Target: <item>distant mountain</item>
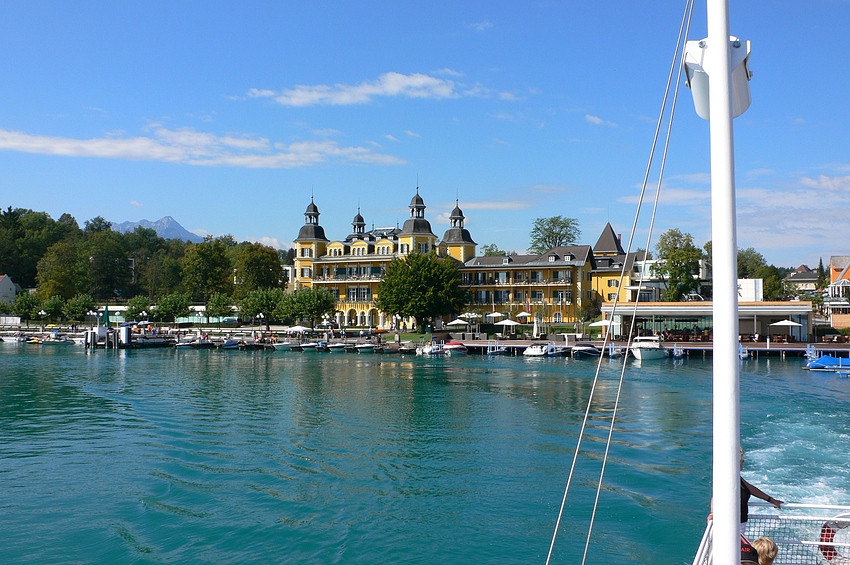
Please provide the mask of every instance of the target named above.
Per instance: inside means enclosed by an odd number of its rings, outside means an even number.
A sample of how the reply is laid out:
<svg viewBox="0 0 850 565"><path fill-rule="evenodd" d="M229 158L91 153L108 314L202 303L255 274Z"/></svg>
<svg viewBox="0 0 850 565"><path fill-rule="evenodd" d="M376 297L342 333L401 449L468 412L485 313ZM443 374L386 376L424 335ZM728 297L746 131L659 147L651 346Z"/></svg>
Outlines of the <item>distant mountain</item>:
<svg viewBox="0 0 850 565"><path fill-rule="evenodd" d="M155 222L152 222L144 219L137 222L112 223L112 229L121 232L132 232L137 227L149 228L155 230L160 237L167 239L176 239L198 243L203 241L202 237L189 231L184 228L175 220L170 216L166 216Z"/></svg>

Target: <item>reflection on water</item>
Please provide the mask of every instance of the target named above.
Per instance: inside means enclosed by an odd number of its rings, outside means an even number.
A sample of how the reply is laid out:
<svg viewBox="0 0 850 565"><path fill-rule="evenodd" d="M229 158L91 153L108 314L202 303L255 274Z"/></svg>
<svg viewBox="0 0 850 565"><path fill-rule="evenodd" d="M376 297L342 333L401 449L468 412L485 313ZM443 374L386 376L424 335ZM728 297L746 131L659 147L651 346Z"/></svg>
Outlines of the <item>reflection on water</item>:
<svg viewBox="0 0 850 565"><path fill-rule="evenodd" d="M2 344L0 387L0 532L0 562L161 562L166 561L364 563L386 562L525 563L544 560L591 385L595 362L564 359L483 358L421 359L398 356L166 350L88 352L72 346L37 347ZM593 542L611 563L688 562L695 550L707 512L710 476L711 368L701 360L629 366ZM848 451L848 380L799 370L799 361L760 360L742 363L742 432L748 453L747 476L784 500L850 502L843 455ZM570 563L583 545L619 375L619 362L605 360L573 490L554 562Z"/></svg>

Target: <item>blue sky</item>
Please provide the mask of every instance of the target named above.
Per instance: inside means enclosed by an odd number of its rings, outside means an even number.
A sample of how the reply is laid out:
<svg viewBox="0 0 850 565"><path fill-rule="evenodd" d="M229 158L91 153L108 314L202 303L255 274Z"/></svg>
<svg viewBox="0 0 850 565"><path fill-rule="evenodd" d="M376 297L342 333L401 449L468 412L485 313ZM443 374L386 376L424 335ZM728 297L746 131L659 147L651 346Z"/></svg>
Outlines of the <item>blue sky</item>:
<svg viewBox="0 0 850 565"><path fill-rule="evenodd" d="M457 197L475 241L523 251L534 218L561 215L579 219L583 243L593 244L607 221L627 237L633 218L684 2L609 2L4 2L0 15L0 205L71 214L81 223L99 214L114 222L172 216L191 231L288 246L297 234L312 190L328 237L342 239L359 207L368 225L388 226L404 220L418 181L434 231L441 236ZM848 0L732 1L731 32L752 41L752 108L735 121L740 247L754 247L779 266L816 265L819 257L849 253L850 155L846 29L850 23ZM699 245L710 239L708 126L694 114L688 91L680 98L655 233L674 227L693 234ZM705 6L697 4L690 38L705 36ZM646 221L637 240L645 245Z"/></svg>

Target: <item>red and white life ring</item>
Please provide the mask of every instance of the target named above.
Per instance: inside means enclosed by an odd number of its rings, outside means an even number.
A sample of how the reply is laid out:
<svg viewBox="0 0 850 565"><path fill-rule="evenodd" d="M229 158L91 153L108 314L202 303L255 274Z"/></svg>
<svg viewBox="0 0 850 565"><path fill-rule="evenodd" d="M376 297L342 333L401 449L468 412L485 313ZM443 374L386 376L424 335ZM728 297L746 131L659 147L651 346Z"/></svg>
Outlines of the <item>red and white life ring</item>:
<svg viewBox="0 0 850 565"><path fill-rule="evenodd" d="M825 544L819 546L820 551L825 559L832 564L837 565L842 564L850 564L850 558L842 554L838 550L833 544L838 531L850 526L850 521L847 521L850 515L846 514L842 514L829 521L825 522L822 527L820 533L819 541Z"/></svg>

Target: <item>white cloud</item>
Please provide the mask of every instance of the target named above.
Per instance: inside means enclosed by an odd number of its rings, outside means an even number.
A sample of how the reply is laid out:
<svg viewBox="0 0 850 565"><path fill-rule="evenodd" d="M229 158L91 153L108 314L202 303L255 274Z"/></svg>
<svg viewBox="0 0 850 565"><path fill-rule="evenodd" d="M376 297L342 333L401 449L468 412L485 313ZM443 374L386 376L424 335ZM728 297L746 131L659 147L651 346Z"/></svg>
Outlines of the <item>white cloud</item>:
<svg viewBox="0 0 850 565"><path fill-rule="evenodd" d="M466 26L478 32L482 32L488 29L493 27L493 23L488 20L483 20L483 21L475 23L470 24Z"/></svg>
<svg viewBox="0 0 850 565"><path fill-rule="evenodd" d="M302 141L289 144L278 142L272 143L269 139L230 135L220 136L210 133L198 132L188 128L173 130L156 126L153 135L128 138L107 137L88 139L78 139L29 134L0 129L0 150L52 155L138 160L149 160L208 166L228 166L252 168L287 168L308 166L333 161L391 165L402 164L406 161L392 155L377 153L366 147L341 147L334 141Z"/></svg>
<svg viewBox="0 0 850 565"><path fill-rule="evenodd" d="M802 177L799 182L802 186L833 191L839 190L846 191L850 188L850 176L838 176L832 177L825 175L820 175L815 179L807 177Z"/></svg>
<svg viewBox="0 0 850 565"><path fill-rule="evenodd" d="M282 249L284 250L293 247L293 242L286 241L286 242L281 241L277 238L266 236L261 237L257 238L257 237L250 236L245 239L251 242L260 243L267 246L277 249Z"/></svg>
<svg viewBox="0 0 850 565"><path fill-rule="evenodd" d="M414 132L410 130L406 130L406 132L405 132L407 135L412 137L417 138L421 137L420 134Z"/></svg>
<svg viewBox="0 0 850 565"><path fill-rule="evenodd" d="M659 197L659 203L668 206L704 206L710 204L710 191L706 190L698 190L662 187ZM648 186L644 196L643 206L651 206L654 201L656 190L655 186ZM618 198L617 201L623 203L634 204L638 203L640 196L638 194Z"/></svg>
<svg viewBox="0 0 850 565"><path fill-rule="evenodd" d="M320 137L335 137L343 135L342 131L332 128L324 128L320 129L311 130L313 134Z"/></svg>
<svg viewBox="0 0 850 565"><path fill-rule="evenodd" d="M492 141L495 143L504 145L508 145L510 144L506 141L498 138L492 138Z"/></svg>
<svg viewBox="0 0 850 565"><path fill-rule="evenodd" d="M131 200L129 203L133 206L140 208L142 207L142 204L135 200Z"/></svg>
<svg viewBox="0 0 850 565"><path fill-rule="evenodd" d="M604 120L598 117L593 115L588 114L584 116L587 121L596 125L603 125L611 127L617 127L616 123Z"/></svg>
<svg viewBox="0 0 850 565"><path fill-rule="evenodd" d="M399 142L399 140L397 138L390 134L385 134L384 137L389 140L395 142Z"/></svg>
<svg viewBox="0 0 850 565"><path fill-rule="evenodd" d="M365 81L358 85L337 84L332 86L328 85L298 85L292 89L286 89L280 92L264 89L251 88L247 96L255 98L271 98L283 105L297 107L319 105L347 105L368 103L376 96L403 96L409 98L453 98L458 96L454 82L419 73L407 75L395 72L383 73L376 81Z"/></svg>

